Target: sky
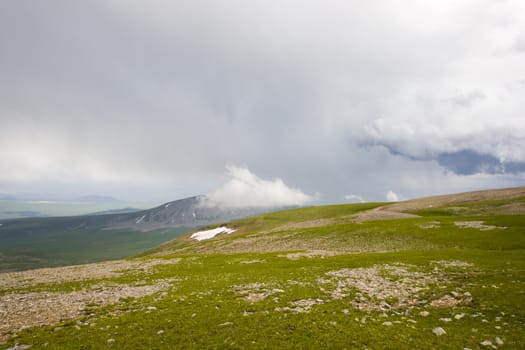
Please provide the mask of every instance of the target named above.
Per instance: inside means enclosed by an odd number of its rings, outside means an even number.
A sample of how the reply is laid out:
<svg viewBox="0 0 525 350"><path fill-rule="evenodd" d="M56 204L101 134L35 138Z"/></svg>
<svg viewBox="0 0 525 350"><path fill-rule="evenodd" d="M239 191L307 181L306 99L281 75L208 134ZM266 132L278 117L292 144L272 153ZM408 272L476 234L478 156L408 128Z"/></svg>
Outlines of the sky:
<svg viewBox="0 0 525 350"><path fill-rule="evenodd" d="M525 2L520 0L360 1L345 0L103 1L16 0L0 2L0 193L34 193L68 197L90 194L106 195L129 200L167 201L205 193L224 205L296 205L409 199L429 195L525 185Z"/></svg>

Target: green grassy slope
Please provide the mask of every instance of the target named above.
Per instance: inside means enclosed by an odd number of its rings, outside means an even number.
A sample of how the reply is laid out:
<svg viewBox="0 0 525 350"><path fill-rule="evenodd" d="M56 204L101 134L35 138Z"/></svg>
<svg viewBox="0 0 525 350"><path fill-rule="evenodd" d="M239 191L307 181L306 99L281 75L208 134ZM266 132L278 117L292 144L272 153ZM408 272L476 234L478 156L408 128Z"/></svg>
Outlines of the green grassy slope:
<svg viewBox="0 0 525 350"><path fill-rule="evenodd" d="M103 216L36 218L4 221L0 227L0 272L21 270L44 267L60 266L93 262L107 260L120 259L135 255L149 248L179 236L191 229L185 228L174 228L144 232L129 230L107 230L103 228L104 223Z"/></svg>
<svg viewBox="0 0 525 350"><path fill-rule="evenodd" d="M479 203L463 204L463 211L440 208L418 213L421 217L361 222L352 222L354 214L381 204L366 204L307 208L268 214L227 223L237 232L201 242L192 241L188 235L165 244L143 256L142 260L181 258L178 264L156 266L150 273L131 271L118 278L26 287L18 292L83 290L94 284L107 283L119 285L139 283L153 284L171 277L171 287L147 297L126 299L105 307L90 306L79 320L65 320L62 324L24 330L8 342L8 347L16 343L32 345L32 349L92 349L115 348L151 349L179 348L286 349L488 349L492 348L525 349L525 215L516 209L511 216L494 209L503 203L489 202L479 211ZM17 291L0 287L0 295ZM523 199L512 199L506 202L510 205ZM440 328L446 332L436 336Z"/></svg>

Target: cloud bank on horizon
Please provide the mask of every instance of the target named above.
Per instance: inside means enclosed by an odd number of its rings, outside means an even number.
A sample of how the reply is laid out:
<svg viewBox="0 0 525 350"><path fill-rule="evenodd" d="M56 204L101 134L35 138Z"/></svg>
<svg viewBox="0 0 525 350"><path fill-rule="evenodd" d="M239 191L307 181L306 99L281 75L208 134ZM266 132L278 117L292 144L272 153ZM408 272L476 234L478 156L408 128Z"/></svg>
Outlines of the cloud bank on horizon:
<svg viewBox="0 0 525 350"><path fill-rule="evenodd" d="M389 190L406 198L479 189L520 186L525 184L525 5L522 0L432 1L406 3L400 0L365 3L357 0L211 1L190 2L157 0L148 2L108 0L83 2L18 0L0 2L0 175L0 193L27 192L69 195L104 194L121 198L165 201L210 192L222 187L224 164L245 164L252 175L252 188L271 188L287 197L302 198L292 190L299 187L305 193L321 193L311 202L382 201ZM227 183L232 194L250 188L249 176L240 172ZM261 179L283 179L280 183Z"/></svg>
<svg viewBox="0 0 525 350"><path fill-rule="evenodd" d="M265 180L252 173L249 169L228 164L227 168L228 181L216 190L205 196L202 200L201 205L206 207L239 208L271 208L295 206L302 206L312 201L314 197L303 193L300 189L290 188L281 179Z"/></svg>

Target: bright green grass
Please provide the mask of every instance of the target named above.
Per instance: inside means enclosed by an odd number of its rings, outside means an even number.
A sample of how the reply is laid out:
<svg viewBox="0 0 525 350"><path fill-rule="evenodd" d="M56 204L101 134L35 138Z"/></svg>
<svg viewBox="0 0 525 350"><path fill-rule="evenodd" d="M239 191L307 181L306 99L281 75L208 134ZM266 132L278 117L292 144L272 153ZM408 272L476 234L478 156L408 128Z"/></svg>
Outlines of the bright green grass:
<svg viewBox="0 0 525 350"><path fill-rule="evenodd" d="M365 210L372 209L379 206L385 205L387 203L361 203L359 204L333 205L323 206L318 206L280 211L238 220L231 222L231 226L240 229L244 232L250 232L266 230L270 230L280 226L292 223L325 219L341 220L342 221L350 219L352 215Z"/></svg>
<svg viewBox="0 0 525 350"><path fill-rule="evenodd" d="M152 274L134 273L103 281L89 281L29 287L19 292L39 291L68 292L82 289L101 282L128 283L143 281L149 284L161 279L176 278L173 286L162 299L157 295L136 299L130 298L117 305L102 308L90 307L82 320L95 324L77 326L75 320L65 322L55 331L57 325L26 330L7 344L31 344L33 349L169 349L174 348L193 349L288 349L482 349L480 342L500 338L505 342L500 348L525 349L525 215L494 215L486 208L493 208L495 213L507 203L485 203L481 206L464 206L463 214L458 214L458 209L440 208L418 213L425 216L419 218L353 223L350 217L358 211L375 207L382 204L349 205L306 208L262 215L229 223L238 232L200 243L178 239L153 251L167 254L165 258L182 257L180 264L157 266ZM456 260L472 263L472 268L445 268L448 281L441 285L434 285L423 293L429 301L458 289L471 293L473 298L470 304L452 308L432 309L426 304L389 313L385 319L378 311L360 311L351 307L352 296L334 301L320 289L318 279L335 270L398 263L414 264L419 271L432 272L436 260ZM264 282L267 287L284 290L258 302L252 303L242 300L235 286ZM273 253L200 254L195 253L226 250L240 242L247 244L267 244ZM320 249L342 252L342 255L288 260L285 250ZM309 298L325 300L323 304L313 306L309 313L295 313L275 310L294 301ZM501 228L488 231L455 226L456 221L481 221ZM288 224L328 219L322 227L292 228ZM439 337L431 333L434 327L443 327L448 333ZM430 310L429 317L418 316L421 310ZM460 320L453 319L460 312L466 315ZM13 292L2 290L0 282L0 295ZM147 306L155 306L157 310L147 311ZM249 265L240 262L260 260ZM452 318L450 323L439 318ZM386 321L392 322L391 326L382 325Z"/></svg>
<svg viewBox="0 0 525 350"><path fill-rule="evenodd" d="M177 278L167 296L157 300L158 295L137 299L128 299L117 305L101 308L91 307L83 320L96 318L94 326L83 325L76 329L74 321L65 322L62 329L54 330L56 326L28 329L8 343L32 344L32 349L164 349L168 348L209 349L345 349L482 349L480 342L500 338L504 341L503 349L525 349L525 215L450 216L442 215L417 218L359 223L350 223L347 218L367 205L309 208L269 214L233 222L230 226L238 228L238 233L199 243L187 241L166 245L155 251L188 248L165 258L181 256L182 260L178 265L158 266L151 275L131 274L109 280L115 283L130 283L141 280L151 283L163 278ZM358 311L351 306L352 297L332 301L319 287L318 280L330 271L396 263L413 264L421 271L432 272L436 260L460 260L474 265L466 269L446 268L448 283L433 286L424 293L430 301L459 288L472 294L471 304L451 308L433 309L423 304L411 310L401 309L385 318L377 311ZM286 252L223 254L193 254L203 247L218 251L238 240L268 235L277 242L276 247L312 242L312 248L334 250L365 251L334 256L290 260L283 256ZM260 302L250 303L241 299L234 286L263 283L270 287L284 290ZM313 307L309 313L293 313L274 310L298 299L324 299L324 303ZM25 291L68 291L79 290L98 281L89 281L54 285L39 285ZM284 229L262 234L290 223L328 218L335 219L324 227ZM505 228L483 231L473 228L458 228L455 221L482 221L487 224ZM434 327L443 327L448 333L439 337L431 333ZM430 310L429 317L418 316L421 310ZM466 314L460 321L453 318L460 312ZM261 260L257 263L241 264L250 260ZM158 310L148 311L146 306L154 306ZM452 322L444 322L439 318L452 318ZM382 325L386 321L393 322L391 326Z"/></svg>
<svg viewBox="0 0 525 350"><path fill-rule="evenodd" d="M525 305L523 294L525 275L524 250L488 254L484 251L468 250L442 250L429 252L411 251L396 253L343 255L329 258L291 261L273 254L207 255L192 259L185 258L179 265L159 267L151 278L179 277L167 297L160 300L150 297L128 300L118 306L101 309L93 308L84 320L96 317L95 326L82 326L77 330L74 322L66 322L60 330L54 331L55 326L24 331L21 336L9 343L32 344L35 349L99 349L103 348L150 349L179 348L345 348L402 349L425 348L455 349L467 347L476 349L481 341L498 337L505 340L505 348L518 349L525 347L524 333ZM409 315L391 315L387 318L381 317L379 312L363 312L352 309L349 300L332 301L316 306L308 313L299 314L275 311L276 307L286 306L291 301L308 298L329 299L319 290L316 280L327 272L343 268L363 267L379 264L398 262L410 263L430 272L432 260L459 260L473 263L474 267L466 273L457 273L452 269L450 282L445 290L437 288L428 293L438 295L459 286L472 293L474 300L470 305L449 309L430 309L431 315L425 318L417 315L424 307L414 308ZM259 303L249 303L240 299L232 286L260 282L285 290L276 301L271 297ZM467 314L463 319L445 323L440 318L450 318L459 313ZM448 334L440 337L433 335L432 328L443 327ZM246 265L238 262L255 258L266 262ZM289 285L288 280L301 281L306 285ZM116 310L125 311L121 316L109 316ZM143 310L147 306L155 306L158 310L151 311ZM395 323L391 326L381 325L387 320ZM407 319L415 319L414 330ZM108 339L115 339L113 344L108 346ZM348 309L350 314L344 314L343 309Z"/></svg>

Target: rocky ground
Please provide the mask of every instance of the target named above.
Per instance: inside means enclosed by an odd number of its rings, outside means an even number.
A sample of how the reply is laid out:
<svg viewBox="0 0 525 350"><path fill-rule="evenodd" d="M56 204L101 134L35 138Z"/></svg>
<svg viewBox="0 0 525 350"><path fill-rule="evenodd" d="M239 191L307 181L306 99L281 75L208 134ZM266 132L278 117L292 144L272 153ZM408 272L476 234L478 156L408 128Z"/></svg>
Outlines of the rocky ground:
<svg viewBox="0 0 525 350"><path fill-rule="evenodd" d="M145 261L116 261L67 267L39 269L26 271L0 274L0 342L19 331L29 327L51 325L67 320L77 318L85 315L90 306L95 306L99 307L117 303L121 300L127 298L138 298L167 290L172 286L174 279L157 280L152 284L139 280L129 284L120 283L100 282L75 291L67 292L32 292L30 287L94 280L101 280L121 276L125 273L143 273L148 274L154 266L177 264L181 259L156 259ZM27 288L27 292L19 291Z"/></svg>

